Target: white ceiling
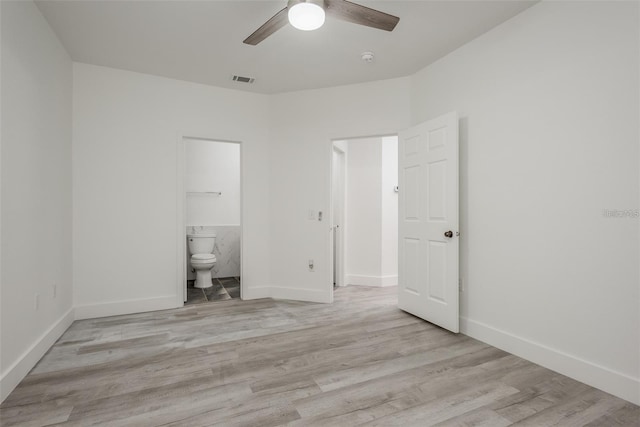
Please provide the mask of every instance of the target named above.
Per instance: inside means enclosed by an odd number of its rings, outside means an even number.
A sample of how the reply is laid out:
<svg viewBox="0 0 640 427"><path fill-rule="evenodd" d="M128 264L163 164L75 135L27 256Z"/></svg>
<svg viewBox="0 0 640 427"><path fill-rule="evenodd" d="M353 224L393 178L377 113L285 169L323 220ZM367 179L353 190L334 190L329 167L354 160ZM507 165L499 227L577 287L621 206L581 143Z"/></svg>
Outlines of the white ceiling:
<svg viewBox="0 0 640 427"><path fill-rule="evenodd" d="M355 2L401 17L398 26L391 33L328 18L322 29L305 33L288 25L256 46L245 45L241 42L263 23L286 5L286 0L236 1L73 1L41 0L37 5L68 51L74 61L151 74L200 83L261 93L275 93L333 86L408 76L532 5L536 1L401 1L380 1L360 0ZM230 81L233 74L256 78L255 84L250 85ZM365 63L359 58L363 51L373 51L375 55L374 63Z"/></svg>

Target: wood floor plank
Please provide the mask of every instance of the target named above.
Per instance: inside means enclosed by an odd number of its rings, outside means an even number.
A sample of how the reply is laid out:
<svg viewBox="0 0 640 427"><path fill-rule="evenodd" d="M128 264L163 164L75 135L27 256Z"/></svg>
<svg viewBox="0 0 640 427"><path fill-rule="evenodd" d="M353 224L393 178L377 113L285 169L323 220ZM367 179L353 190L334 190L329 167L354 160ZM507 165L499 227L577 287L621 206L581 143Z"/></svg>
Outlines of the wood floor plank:
<svg viewBox="0 0 640 427"><path fill-rule="evenodd" d="M460 393L448 397L444 399L435 400L424 404L413 406L404 410L365 424L367 426L395 426L418 425L428 426L435 425L489 404L493 400L517 393L517 389L497 383L490 383L466 389Z"/></svg>
<svg viewBox="0 0 640 427"><path fill-rule="evenodd" d="M640 415L638 412L638 407L630 403L625 403L622 407L608 411L607 413L586 424L585 427L601 427L605 426L609 427L622 426L640 426Z"/></svg>
<svg viewBox="0 0 640 427"><path fill-rule="evenodd" d="M402 372L380 377L364 382L325 392L320 395L297 401L296 406L303 418L335 417L343 414L370 408L408 397L412 399L419 396L418 402L423 401L430 401L465 388L469 379L477 381L485 375L491 375L491 371L477 368L488 360L493 360L505 354L501 351L493 348L486 348L480 351L463 354L448 360L444 360L406 370Z"/></svg>
<svg viewBox="0 0 640 427"><path fill-rule="evenodd" d="M449 332L396 309L396 288L338 287L332 305L266 299L249 301L233 300L189 306L180 309L76 321L0 406L1 426L218 426L354 426L358 425L405 426L574 426L640 426L639 407L473 339Z"/></svg>
<svg viewBox="0 0 640 427"><path fill-rule="evenodd" d="M514 425L523 427L552 426L583 426L594 421L610 411L620 409L625 405L625 402L612 396L594 389L590 389L582 393L565 400L560 401L556 404L548 408L522 420Z"/></svg>
<svg viewBox="0 0 640 427"><path fill-rule="evenodd" d="M94 425L110 421L145 416L156 416L160 415L165 418L171 417L178 407L181 411L186 407L206 407L210 409L217 407L225 408L232 406L235 402L248 399L251 395L251 391L246 384L240 384L216 386L211 387L208 383L208 378L204 376L198 379L189 379L180 383L120 395L113 397L99 399L80 405L75 406L69 418L70 421L80 421L89 425Z"/></svg>
<svg viewBox="0 0 640 427"><path fill-rule="evenodd" d="M509 420L501 416L495 412L482 406L480 409L470 411L458 416L455 416L439 423L434 424L434 426L443 427L466 427L470 426L479 427L505 427L513 424Z"/></svg>
<svg viewBox="0 0 640 427"><path fill-rule="evenodd" d="M314 379L324 392L342 388L347 386L372 379L394 374L410 369L427 365L440 361L450 359L460 354L478 350L486 347L486 345L478 342L469 343L463 342L442 347L438 347L427 351L404 356L399 354L395 357L358 366L346 368L316 376Z"/></svg>
<svg viewBox="0 0 640 427"><path fill-rule="evenodd" d="M0 409L0 425L4 427L16 426L29 427L42 426L67 421L72 411L73 406L61 406L56 402L50 402L36 406L17 406Z"/></svg>

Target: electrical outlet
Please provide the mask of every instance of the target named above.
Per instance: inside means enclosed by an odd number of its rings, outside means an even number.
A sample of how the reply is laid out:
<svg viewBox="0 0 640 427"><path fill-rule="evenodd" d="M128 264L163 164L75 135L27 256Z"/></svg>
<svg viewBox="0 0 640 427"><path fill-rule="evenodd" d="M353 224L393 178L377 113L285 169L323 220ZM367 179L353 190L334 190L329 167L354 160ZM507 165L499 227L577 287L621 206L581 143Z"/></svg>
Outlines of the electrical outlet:
<svg viewBox="0 0 640 427"><path fill-rule="evenodd" d="M310 272L313 272L314 270L314 261L313 259L309 259L308 266Z"/></svg>
<svg viewBox="0 0 640 427"><path fill-rule="evenodd" d="M52 284L52 297L55 299L57 296L57 284L53 283L55 284Z"/></svg>
<svg viewBox="0 0 640 427"><path fill-rule="evenodd" d="M39 308L39 295L37 292L35 295L35 300L34 302L36 312Z"/></svg>
<svg viewBox="0 0 640 427"><path fill-rule="evenodd" d="M463 282L462 278L459 278L459 292L461 293L465 291L463 284Z"/></svg>

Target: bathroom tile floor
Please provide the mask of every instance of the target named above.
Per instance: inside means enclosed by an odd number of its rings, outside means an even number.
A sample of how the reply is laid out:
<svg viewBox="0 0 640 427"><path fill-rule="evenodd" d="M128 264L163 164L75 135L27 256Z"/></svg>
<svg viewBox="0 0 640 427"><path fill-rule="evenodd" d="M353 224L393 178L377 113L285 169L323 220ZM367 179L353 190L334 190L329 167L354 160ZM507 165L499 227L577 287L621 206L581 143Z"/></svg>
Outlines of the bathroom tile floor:
<svg viewBox="0 0 640 427"><path fill-rule="evenodd" d="M187 301L184 305L189 305L233 299L240 297L240 277L229 277L227 278L213 278L212 281L213 286L205 289L195 288L193 279L187 282Z"/></svg>

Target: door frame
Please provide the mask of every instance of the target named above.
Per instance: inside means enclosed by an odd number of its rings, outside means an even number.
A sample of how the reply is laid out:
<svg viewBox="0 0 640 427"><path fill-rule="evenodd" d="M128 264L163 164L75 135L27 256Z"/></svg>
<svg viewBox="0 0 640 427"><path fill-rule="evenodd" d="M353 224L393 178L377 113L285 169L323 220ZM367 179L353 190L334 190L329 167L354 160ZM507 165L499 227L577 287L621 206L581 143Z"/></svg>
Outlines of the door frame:
<svg viewBox="0 0 640 427"><path fill-rule="evenodd" d="M186 194L185 183L186 161L185 151L188 140L196 140L213 142L238 144L240 153L240 247L240 300L245 293L245 281L243 281L245 265L244 259L245 235L243 231L244 217L244 193L243 184L244 166L243 145L242 141L208 136L194 136L198 133L183 132L177 134L176 155L177 160L176 169L176 267L176 307L183 307L186 299L187 275L187 270L186 215Z"/></svg>
<svg viewBox="0 0 640 427"><path fill-rule="evenodd" d="M330 259L333 261L335 255L335 263L332 262L332 281L335 276L335 286L345 286L345 272L344 272L346 248L346 199L346 171L346 152L336 145L333 145L333 153L338 155L340 164L341 173L339 178L340 182L338 185L341 189L341 194L334 194L333 177L334 179L333 158L332 156L332 166L331 175L332 179L331 208L331 218L330 223L332 227L335 227L336 218L334 216L335 205L334 204L335 196L340 196L341 207L337 221L342 229L337 232L342 234L332 246L332 252L334 247L338 249L339 256L334 253ZM332 242L337 233L333 233L331 237Z"/></svg>
<svg viewBox="0 0 640 427"><path fill-rule="evenodd" d="M326 145L327 163L329 166L329 171L327 184L329 192L329 211L331 220L328 228L329 234L327 241L328 255L329 265L327 278L326 282L329 287L330 303L334 301L334 292L333 279L334 275L333 256L333 248L334 244L333 240L333 211L334 207L333 202L333 161L334 143L340 141L346 141L371 138L398 137L400 130L392 130L392 131L373 134L362 134L353 136L339 137L331 137ZM343 205L345 209L344 208L345 223L347 214L347 193L346 178L348 175L348 170L345 157L345 187L344 195L345 201ZM343 249L347 248L346 239L346 223L343 232L345 244L343 245ZM345 287L344 277L346 277L345 266L346 262L343 266L343 283ZM343 254L343 259L346 259L346 250ZM348 156L348 150L346 155Z"/></svg>

